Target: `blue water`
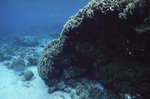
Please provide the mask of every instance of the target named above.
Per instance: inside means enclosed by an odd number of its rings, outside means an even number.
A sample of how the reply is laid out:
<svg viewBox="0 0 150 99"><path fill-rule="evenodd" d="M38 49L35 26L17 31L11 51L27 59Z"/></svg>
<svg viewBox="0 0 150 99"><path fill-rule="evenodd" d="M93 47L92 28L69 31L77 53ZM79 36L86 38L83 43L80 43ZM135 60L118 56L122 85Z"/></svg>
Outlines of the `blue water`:
<svg viewBox="0 0 150 99"><path fill-rule="evenodd" d="M84 7L90 0L0 0L0 33L1 37L4 36L12 36L36 35L45 35L49 32L61 32L63 26L69 18L71 15L75 15L76 12L78 12L78 10Z"/></svg>

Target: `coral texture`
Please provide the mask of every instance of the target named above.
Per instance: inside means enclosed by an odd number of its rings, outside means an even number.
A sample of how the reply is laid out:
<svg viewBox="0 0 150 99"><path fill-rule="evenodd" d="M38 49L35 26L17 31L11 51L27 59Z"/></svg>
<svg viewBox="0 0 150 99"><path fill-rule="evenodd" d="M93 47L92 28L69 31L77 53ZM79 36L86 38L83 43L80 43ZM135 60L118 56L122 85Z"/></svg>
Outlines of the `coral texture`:
<svg viewBox="0 0 150 99"><path fill-rule="evenodd" d="M50 86L59 81L62 80L69 84L70 79L79 79L83 77L90 77L97 80L103 84L107 88L115 90L116 94L120 96L120 93L128 93L136 97L140 96L144 98L150 97L150 91L148 90L150 87L150 83L149 79L150 73L150 46L149 48L150 42L150 28L149 30L150 25L149 21L150 15L150 0L94 0L89 2L87 6L80 10L78 12L75 16L71 16L70 18L64 26L60 38L56 39L51 42L45 47L41 57L38 64L38 70L40 77L44 80L46 84Z"/></svg>

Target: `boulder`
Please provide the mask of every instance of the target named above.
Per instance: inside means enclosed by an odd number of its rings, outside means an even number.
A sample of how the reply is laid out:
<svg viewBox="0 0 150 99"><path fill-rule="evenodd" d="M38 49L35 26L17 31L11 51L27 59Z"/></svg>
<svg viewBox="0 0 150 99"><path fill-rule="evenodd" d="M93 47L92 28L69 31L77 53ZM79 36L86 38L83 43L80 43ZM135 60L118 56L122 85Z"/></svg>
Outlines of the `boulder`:
<svg viewBox="0 0 150 99"><path fill-rule="evenodd" d="M26 80L30 80L34 75L32 71L30 70L28 70L24 72L24 76Z"/></svg>
<svg viewBox="0 0 150 99"><path fill-rule="evenodd" d="M12 63L10 68L12 68L16 71L23 71L25 68L25 61L24 60L19 58L19 59L14 60Z"/></svg>

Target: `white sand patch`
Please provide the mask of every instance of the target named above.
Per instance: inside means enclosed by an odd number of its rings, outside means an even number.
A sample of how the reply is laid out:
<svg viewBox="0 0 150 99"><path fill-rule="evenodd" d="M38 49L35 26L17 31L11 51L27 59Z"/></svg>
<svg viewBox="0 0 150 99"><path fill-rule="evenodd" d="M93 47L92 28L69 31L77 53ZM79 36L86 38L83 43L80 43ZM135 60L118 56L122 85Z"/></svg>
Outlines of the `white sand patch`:
<svg viewBox="0 0 150 99"><path fill-rule="evenodd" d="M34 75L34 76L30 81L26 81L26 82L21 81L21 76L17 75L19 74L15 72L15 71L7 69L3 64L4 63L0 63L0 99L63 99L63 96L66 99L71 99L70 95L66 93L59 91L55 92L51 94L50 94L47 92L48 86L45 85L42 79L38 76L37 69L35 66L29 67L28 69L33 71Z"/></svg>

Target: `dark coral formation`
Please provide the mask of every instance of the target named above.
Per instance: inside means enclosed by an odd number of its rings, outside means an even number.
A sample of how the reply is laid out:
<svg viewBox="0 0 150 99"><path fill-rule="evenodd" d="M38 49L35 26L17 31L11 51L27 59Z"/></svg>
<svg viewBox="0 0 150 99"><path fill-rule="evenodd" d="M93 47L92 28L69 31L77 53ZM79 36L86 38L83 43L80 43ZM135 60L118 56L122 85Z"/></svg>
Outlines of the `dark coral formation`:
<svg viewBox="0 0 150 99"><path fill-rule="evenodd" d="M62 50L62 46L60 45L60 41L57 39L53 41L45 47L42 55L40 61L39 59L38 69L39 75L43 78L41 79L45 79L45 80L50 78L51 74L53 75L51 76L58 74L56 73L60 73L57 67L60 67L58 66L59 64L55 62L56 59L59 54ZM54 57L55 56L57 57ZM49 61L50 60L52 61Z"/></svg>
<svg viewBox="0 0 150 99"><path fill-rule="evenodd" d="M107 88L113 89L116 93L130 93L131 95L135 95L140 94L144 98L150 97L150 90L149 92L150 84L150 79L149 81L150 71L150 37L150 1L148 0L93 0L86 6L82 9L74 16L70 17L70 20L65 24L61 34L60 38L56 39L48 44L44 49L43 53L39 61L38 66L38 70L40 77L44 80L46 84L50 86L59 81L59 80L63 80L67 83L69 79L78 79L82 77L91 77L92 79L96 79L100 82Z"/></svg>

